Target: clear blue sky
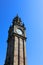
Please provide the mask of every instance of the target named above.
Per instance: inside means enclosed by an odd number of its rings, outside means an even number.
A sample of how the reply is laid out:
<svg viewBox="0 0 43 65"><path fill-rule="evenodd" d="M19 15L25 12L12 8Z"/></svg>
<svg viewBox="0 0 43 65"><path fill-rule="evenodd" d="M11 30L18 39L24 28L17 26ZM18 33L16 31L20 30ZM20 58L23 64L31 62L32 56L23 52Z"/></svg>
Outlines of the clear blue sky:
<svg viewBox="0 0 43 65"><path fill-rule="evenodd" d="M12 19L18 14L20 16L26 27L26 37L27 35L26 48L27 60L27 64L25 65L43 65L43 0L0 0L0 65L4 65L4 63L6 56L7 44L6 40L7 41L8 34L8 30L10 26L12 23Z"/></svg>

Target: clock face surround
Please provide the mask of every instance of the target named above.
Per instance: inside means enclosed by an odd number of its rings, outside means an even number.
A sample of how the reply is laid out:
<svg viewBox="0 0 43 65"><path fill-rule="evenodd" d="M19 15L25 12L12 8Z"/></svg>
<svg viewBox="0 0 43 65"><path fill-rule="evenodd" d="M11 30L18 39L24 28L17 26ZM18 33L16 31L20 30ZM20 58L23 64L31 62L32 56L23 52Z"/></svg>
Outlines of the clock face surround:
<svg viewBox="0 0 43 65"><path fill-rule="evenodd" d="M21 35L22 35L22 31L20 29L16 29L16 32Z"/></svg>

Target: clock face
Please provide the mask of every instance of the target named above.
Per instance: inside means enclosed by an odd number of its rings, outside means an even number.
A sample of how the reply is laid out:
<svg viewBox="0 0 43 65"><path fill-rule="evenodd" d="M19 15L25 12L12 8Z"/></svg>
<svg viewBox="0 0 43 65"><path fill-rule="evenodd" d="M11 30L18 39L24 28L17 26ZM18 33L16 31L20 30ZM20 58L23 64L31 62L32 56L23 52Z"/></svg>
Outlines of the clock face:
<svg viewBox="0 0 43 65"><path fill-rule="evenodd" d="M22 31L19 29L17 29L16 32L21 35L22 35Z"/></svg>

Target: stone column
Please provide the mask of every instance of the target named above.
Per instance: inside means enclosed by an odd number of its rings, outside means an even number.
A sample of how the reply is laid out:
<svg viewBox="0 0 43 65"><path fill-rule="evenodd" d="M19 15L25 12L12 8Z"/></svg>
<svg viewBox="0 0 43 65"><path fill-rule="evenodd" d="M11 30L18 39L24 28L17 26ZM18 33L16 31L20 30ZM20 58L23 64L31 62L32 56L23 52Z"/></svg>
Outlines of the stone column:
<svg viewBox="0 0 43 65"><path fill-rule="evenodd" d="M23 62L23 41L20 37L20 65L24 65Z"/></svg>
<svg viewBox="0 0 43 65"><path fill-rule="evenodd" d="M23 55L24 65L26 65L26 44L24 39L23 41Z"/></svg>
<svg viewBox="0 0 43 65"><path fill-rule="evenodd" d="M18 65L18 37L15 36L15 40L14 45L15 43L14 48L14 61L13 65Z"/></svg>

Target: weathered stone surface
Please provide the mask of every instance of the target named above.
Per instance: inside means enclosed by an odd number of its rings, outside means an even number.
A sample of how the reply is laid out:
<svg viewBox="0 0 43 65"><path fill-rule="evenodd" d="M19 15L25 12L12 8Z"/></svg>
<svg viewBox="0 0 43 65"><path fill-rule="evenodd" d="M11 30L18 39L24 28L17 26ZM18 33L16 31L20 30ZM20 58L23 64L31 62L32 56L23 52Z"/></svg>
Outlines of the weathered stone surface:
<svg viewBox="0 0 43 65"><path fill-rule="evenodd" d="M15 43L14 48L15 46L14 51L14 63L13 61L14 65L18 65L18 38L16 37L15 36L15 40L14 45Z"/></svg>

